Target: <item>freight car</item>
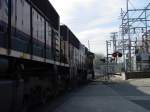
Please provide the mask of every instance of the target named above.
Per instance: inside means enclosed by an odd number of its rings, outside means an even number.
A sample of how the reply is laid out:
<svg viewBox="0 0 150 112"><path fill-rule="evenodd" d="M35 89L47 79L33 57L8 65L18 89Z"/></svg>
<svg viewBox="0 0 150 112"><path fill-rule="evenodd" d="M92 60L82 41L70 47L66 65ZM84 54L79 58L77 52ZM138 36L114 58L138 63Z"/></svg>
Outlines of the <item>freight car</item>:
<svg viewBox="0 0 150 112"><path fill-rule="evenodd" d="M60 19L58 14L48 0L41 0L43 1L35 0L0 0L0 92L0 109L4 112L15 112L19 111L23 108L36 104L37 102L44 103L48 100L57 95L62 91L73 86L77 85L77 84L87 80L88 73L90 73L92 67L93 58L89 58L89 52L85 46L80 43L80 42L70 29L64 25L60 26Z"/></svg>

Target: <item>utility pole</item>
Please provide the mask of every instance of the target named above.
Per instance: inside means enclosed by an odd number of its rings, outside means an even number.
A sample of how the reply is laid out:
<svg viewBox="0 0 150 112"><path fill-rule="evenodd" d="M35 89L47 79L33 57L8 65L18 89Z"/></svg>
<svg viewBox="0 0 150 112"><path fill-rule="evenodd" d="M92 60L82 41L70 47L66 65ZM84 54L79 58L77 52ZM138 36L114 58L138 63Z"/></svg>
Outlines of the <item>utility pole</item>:
<svg viewBox="0 0 150 112"><path fill-rule="evenodd" d="M131 54L131 41L130 28L129 15L128 11L129 13L129 0L127 0L127 25L128 31L127 29L128 34L129 44L128 49L129 47L129 52L128 59L129 61L128 60L129 69L130 73L131 71L131 66L132 68L131 61L131 57L132 59Z"/></svg>
<svg viewBox="0 0 150 112"><path fill-rule="evenodd" d="M106 76L109 81L109 68L110 70L109 65L109 55L113 55L111 54L109 54L109 47L111 47L111 44L112 40L109 41L106 41L106 57L107 55L106 60L107 60L106 63L107 61L106 65L107 63L106 68L106 73L107 71L106 75L108 76Z"/></svg>
<svg viewBox="0 0 150 112"><path fill-rule="evenodd" d="M125 40L124 35L123 22L123 9L121 7L121 16L122 20L121 31L122 42L122 46L123 60L123 67L125 73L126 71L126 63L125 50Z"/></svg>
<svg viewBox="0 0 150 112"><path fill-rule="evenodd" d="M107 58L106 56L107 60L107 64L106 71L107 73L106 74L109 79L109 75L108 77L109 74L108 73L109 69L108 71L109 67L108 69L109 65L109 61L108 52L109 48L108 50L108 41L106 41L106 48Z"/></svg>
<svg viewBox="0 0 150 112"><path fill-rule="evenodd" d="M145 20L146 32L146 52L149 52L149 48L147 40L148 40L148 30L147 26L148 28L147 17L147 11L145 11Z"/></svg>
<svg viewBox="0 0 150 112"><path fill-rule="evenodd" d="M113 51L116 52L117 50L117 39L118 35L117 32L113 32L112 34L111 32L111 35L113 43Z"/></svg>

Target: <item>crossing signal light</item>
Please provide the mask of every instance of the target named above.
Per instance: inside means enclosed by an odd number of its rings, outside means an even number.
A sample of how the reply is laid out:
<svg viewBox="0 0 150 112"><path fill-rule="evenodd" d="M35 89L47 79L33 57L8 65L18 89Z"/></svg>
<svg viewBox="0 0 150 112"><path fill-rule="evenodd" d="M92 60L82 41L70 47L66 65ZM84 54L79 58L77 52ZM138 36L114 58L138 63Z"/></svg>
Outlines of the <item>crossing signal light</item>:
<svg viewBox="0 0 150 112"><path fill-rule="evenodd" d="M118 57L122 57L122 53L118 52L115 52L111 55L115 58Z"/></svg>
<svg viewBox="0 0 150 112"><path fill-rule="evenodd" d="M115 52L111 55L116 58L117 56L117 52Z"/></svg>
<svg viewBox="0 0 150 112"><path fill-rule="evenodd" d="M118 57L122 57L122 53L118 53Z"/></svg>

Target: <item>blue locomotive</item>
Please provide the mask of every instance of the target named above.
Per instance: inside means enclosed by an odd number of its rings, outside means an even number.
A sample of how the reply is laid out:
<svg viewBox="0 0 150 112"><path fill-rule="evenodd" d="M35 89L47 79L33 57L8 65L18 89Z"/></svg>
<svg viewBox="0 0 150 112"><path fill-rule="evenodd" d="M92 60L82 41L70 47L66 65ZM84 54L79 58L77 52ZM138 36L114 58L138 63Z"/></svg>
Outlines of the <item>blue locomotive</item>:
<svg viewBox="0 0 150 112"><path fill-rule="evenodd" d="M60 25L60 19L59 15L53 7L48 0L0 0L0 105L0 109L6 112L19 111L29 105L33 105L39 102L44 103L68 88L71 88L86 81L94 76L93 64L94 54L92 53L83 45L81 43L69 28L65 25Z"/></svg>

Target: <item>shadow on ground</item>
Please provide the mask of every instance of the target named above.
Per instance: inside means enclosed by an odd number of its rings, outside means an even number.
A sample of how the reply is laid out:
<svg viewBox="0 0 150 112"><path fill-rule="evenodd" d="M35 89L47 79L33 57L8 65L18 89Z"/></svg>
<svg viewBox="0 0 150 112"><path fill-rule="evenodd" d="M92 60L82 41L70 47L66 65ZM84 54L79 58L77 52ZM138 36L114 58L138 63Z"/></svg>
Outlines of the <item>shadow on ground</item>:
<svg viewBox="0 0 150 112"><path fill-rule="evenodd" d="M124 109L128 108L130 111L130 109L134 111L131 112L149 112L150 110L150 81L145 82L146 80L150 80L150 79L133 79L135 80L125 81L116 81L114 80L110 82L94 81L86 85L79 88L66 93L63 95L57 98L53 101L50 103L46 105L37 107L33 112L78 112L82 111L82 112L86 111L93 112L119 112L123 109L124 111L121 112L126 112ZM122 105L121 106L120 108L117 104L118 104ZM125 101L120 101L120 100L124 100ZM113 106L110 105L113 104Z"/></svg>
<svg viewBox="0 0 150 112"><path fill-rule="evenodd" d="M141 106L146 109L150 111L150 83L149 83L150 81L146 82L146 84L143 83L144 81L149 80L150 80L150 79L135 79L130 81L126 81L114 82L109 84L109 82L107 85L117 92L119 95L138 105ZM130 83L131 81L132 83L132 84Z"/></svg>

